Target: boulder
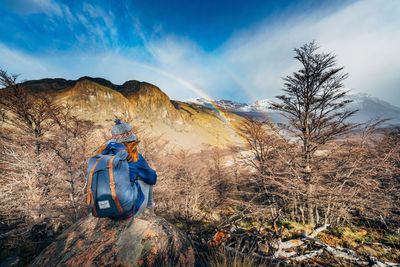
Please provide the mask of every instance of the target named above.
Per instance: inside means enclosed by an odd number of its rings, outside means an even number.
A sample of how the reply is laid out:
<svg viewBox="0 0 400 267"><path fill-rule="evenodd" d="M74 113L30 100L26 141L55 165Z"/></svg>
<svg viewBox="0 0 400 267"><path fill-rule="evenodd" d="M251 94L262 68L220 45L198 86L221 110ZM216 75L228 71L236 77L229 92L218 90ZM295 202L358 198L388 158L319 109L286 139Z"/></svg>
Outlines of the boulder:
<svg viewBox="0 0 400 267"><path fill-rule="evenodd" d="M89 216L78 221L64 232L37 257L34 260L31 264L33 266L194 266L194 253L192 244L189 238L175 227L162 218L149 214L143 214L136 218L120 221L116 221L106 218L97 218Z"/></svg>

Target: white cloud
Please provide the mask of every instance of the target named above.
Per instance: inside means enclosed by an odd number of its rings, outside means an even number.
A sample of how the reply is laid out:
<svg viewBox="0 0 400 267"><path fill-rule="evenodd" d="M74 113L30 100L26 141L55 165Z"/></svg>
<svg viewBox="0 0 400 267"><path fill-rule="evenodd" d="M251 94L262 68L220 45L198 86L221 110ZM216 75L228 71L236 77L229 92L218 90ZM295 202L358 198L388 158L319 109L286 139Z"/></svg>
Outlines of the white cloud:
<svg viewBox="0 0 400 267"><path fill-rule="evenodd" d="M51 0L28 0L30 1L22 0L5 0L4 3L16 12L22 14L45 13L49 15L55 15L60 16L62 15L62 11L59 5L53 1Z"/></svg>
<svg viewBox="0 0 400 267"><path fill-rule="evenodd" d="M195 94L186 80L176 74L160 68L157 65L145 63L142 61L136 61L135 58L143 58L142 51L138 50L125 51L121 52L113 51L102 53L78 52L47 55L40 57L34 57L19 51L16 51L0 43L0 68L4 69L13 74L21 74L20 80L25 80L47 78L54 78L77 79L82 76L102 77L111 81L117 84L121 84L128 80L138 80L152 83L160 87L173 99L186 99L191 97Z"/></svg>
<svg viewBox="0 0 400 267"><path fill-rule="evenodd" d="M366 92L383 98L393 103L400 104L400 95L398 91L400 84L398 73L400 73L400 20L400 1L359 1L327 16L321 18L317 13L311 14L306 18L293 18L280 24L259 26L258 28L242 32L231 39L222 50L223 54L222 58L228 62L254 90L258 98L269 97L279 94L282 83L280 77L288 75L299 67L293 59L293 48L315 39L321 47L321 51L332 52L337 55L338 65L345 66L345 71L349 72L350 76L346 82L346 86L360 92Z"/></svg>
<svg viewBox="0 0 400 267"><path fill-rule="evenodd" d="M104 43L105 36L109 36L113 45L116 41L117 37L117 30L114 24L115 16L110 10L107 12L99 6L91 5L85 2L83 6L83 11L87 13L91 19L89 21L101 21L102 23L97 22L92 24L87 22L84 23L84 26L88 28L91 32L100 37Z"/></svg>
<svg viewBox="0 0 400 267"><path fill-rule="evenodd" d="M0 43L0 68L4 69L10 73L17 74L21 74L21 79L36 79L39 77L44 77L53 76L53 74L57 72L57 67L49 64L48 62L44 61L40 58L34 57L24 53L11 49L3 44Z"/></svg>
<svg viewBox="0 0 400 267"><path fill-rule="evenodd" d="M0 45L0 67L22 74L27 78L60 77L75 79L84 75L104 77L117 84L132 79L147 81L156 84L174 99L185 99L199 96L198 90L202 90L208 95L215 98L246 99L250 101L263 98L271 98L279 94L282 86L281 77L289 75L299 67L294 58L293 48L315 39L323 52L332 52L337 55L338 65L345 66L345 70L351 75L344 85L358 92L366 92L400 106L400 63L400 1L357 1L337 11L322 15L317 12L307 14L307 17L277 18L273 24L265 23L239 32L213 53L206 52L190 40L179 36L167 35L160 38L154 33L147 34L142 30L140 22L132 18L132 31L142 39L146 47L118 48L100 52L70 51L57 55L44 55L36 58ZM77 23L74 18L96 31L98 25L90 24L82 17L70 15L70 23ZM106 12L93 6L85 6L91 17L97 17ZM114 28L112 17L110 21L103 21L109 30ZM82 43L86 41L88 37L82 36ZM40 66L39 71L34 70L33 66ZM95 35L102 37L101 33Z"/></svg>

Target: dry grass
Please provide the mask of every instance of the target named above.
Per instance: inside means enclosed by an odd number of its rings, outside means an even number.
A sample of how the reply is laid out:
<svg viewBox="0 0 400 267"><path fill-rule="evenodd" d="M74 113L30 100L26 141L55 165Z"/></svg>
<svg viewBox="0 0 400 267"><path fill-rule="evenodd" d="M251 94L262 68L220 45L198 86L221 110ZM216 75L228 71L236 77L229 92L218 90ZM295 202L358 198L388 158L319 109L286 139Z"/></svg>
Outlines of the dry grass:
<svg viewBox="0 0 400 267"><path fill-rule="evenodd" d="M210 267L249 267L274 266L270 260L257 260L254 256L250 255L239 255L238 253L234 253L226 251L213 251L206 256L202 260L205 264L203 265Z"/></svg>

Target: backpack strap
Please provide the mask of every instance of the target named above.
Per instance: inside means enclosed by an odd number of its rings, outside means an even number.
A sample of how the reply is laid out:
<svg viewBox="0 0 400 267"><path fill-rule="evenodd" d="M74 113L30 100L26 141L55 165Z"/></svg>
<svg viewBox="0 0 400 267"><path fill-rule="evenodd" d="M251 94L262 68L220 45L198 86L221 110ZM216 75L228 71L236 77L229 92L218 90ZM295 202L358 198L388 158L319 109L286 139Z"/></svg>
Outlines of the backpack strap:
<svg viewBox="0 0 400 267"><path fill-rule="evenodd" d="M110 186L111 191L112 195L112 198L116 206L119 213L120 214L124 213L123 212L123 210L121 206L118 198L116 194L115 188L115 184L113 172L113 161L115 157L116 156L111 156L109 162L108 166L109 170Z"/></svg>
<svg viewBox="0 0 400 267"><path fill-rule="evenodd" d="M94 215L96 216L95 202L94 199L93 194L91 188L92 188L93 174L97 165L98 164L100 160L103 156L102 156L96 160L91 169L89 173L87 189L87 205L90 205L91 201L92 203L92 210Z"/></svg>

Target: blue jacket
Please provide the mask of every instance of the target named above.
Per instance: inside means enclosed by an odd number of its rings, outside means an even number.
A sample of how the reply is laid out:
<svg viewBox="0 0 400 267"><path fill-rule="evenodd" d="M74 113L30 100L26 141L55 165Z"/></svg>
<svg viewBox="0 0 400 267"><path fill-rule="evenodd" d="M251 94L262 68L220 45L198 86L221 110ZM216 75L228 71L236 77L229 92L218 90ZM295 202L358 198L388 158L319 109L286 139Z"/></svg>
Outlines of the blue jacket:
<svg viewBox="0 0 400 267"><path fill-rule="evenodd" d="M139 152L139 157L137 162L128 162L129 167L130 179L132 186L137 186L139 194L135 203L135 213L139 207L140 207L144 200L144 195L140 187L141 186L137 183L137 179L139 179L150 185L155 185L157 181L157 175L155 171L148 164L144 158ZM114 155L120 151L126 149L126 146L120 143L114 142L109 142L105 148L102 153L103 155L110 154Z"/></svg>

